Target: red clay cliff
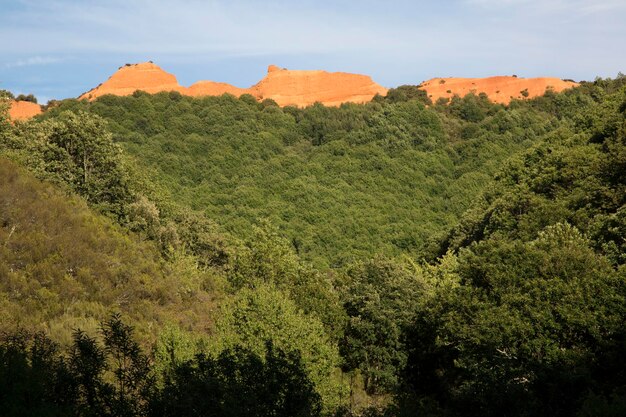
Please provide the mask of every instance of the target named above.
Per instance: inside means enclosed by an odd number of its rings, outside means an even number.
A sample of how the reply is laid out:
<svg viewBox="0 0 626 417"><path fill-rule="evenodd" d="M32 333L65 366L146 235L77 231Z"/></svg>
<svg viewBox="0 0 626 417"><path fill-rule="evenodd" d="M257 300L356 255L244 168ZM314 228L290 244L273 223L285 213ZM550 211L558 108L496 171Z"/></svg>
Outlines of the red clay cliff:
<svg viewBox="0 0 626 417"><path fill-rule="evenodd" d="M304 107L319 102L328 106L337 106L345 102L360 103L368 102L377 94L383 95L387 94L387 89L372 81L369 76L339 72L292 70L282 69L271 65L265 78L251 88L253 96L261 100L269 98L275 101L279 106L293 105Z"/></svg>
<svg viewBox="0 0 626 417"><path fill-rule="evenodd" d="M10 103L9 114L10 120L25 120L33 117L42 113L41 105L27 101L17 101L13 100Z"/></svg>
<svg viewBox="0 0 626 417"><path fill-rule="evenodd" d="M270 65L266 76L256 84L249 88L240 88L229 84L210 81L199 81L188 87L181 86L174 75L166 72L152 62L129 64L119 68L108 80L78 98L92 100L107 94L122 96L130 95L139 89L152 94L160 92L176 91L182 94L195 97L208 96L217 96L227 93L238 97L244 94L250 94L258 100L271 99L281 106L293 105L303 107L311 105L318 102L328 106L337 106L344 102L363 103L370 101L376 94L386 95L387 89L376 83L369 76L340 72L329 72L318 70L290 70ZM423 82L420 86L434 102L441 98L450 98L456 95L463 96L472 92L477 94L484 93L494 102L508 104L513 99L532 98L543 95L548 89L557 93L569 88L575 87L579 83L553 78L519 78L515 76L496 76L485 78L436 78ZM12 120L24 120L40 114L42 110L38 104L25 101L11 101L9 114Z"/></svg>
<svg viewBox="0 0 626 417"><path fill-rule="evenodd" d="M569 88L575 87L579 84L572 81L566 81L556 78L520 78L513 76L496 76L485 78L434 78L421 84L420 88L426 91L429 97L434 103L440 98L450 98L456 94L462 97L471 92L476 94L485 93L492 102L507 104L513 99L533 98L544 94L548 89L557 93Z"/></svg>
<svg viewBox="0 0 626 417"><path fill-rule="evenodd" d="M209 81L200 81L188 87L181 86L177 81L175 76L164 71L154 63L141 63L122 67L106 81L99 86L80 96L79 98L93 100L105 94L122 95L129 95L138 90L154 93L165 91L176 91L188 96L213 96L228 93L237 96L250 94L259 100L272 99L282 106L291 105L303 107L318 102L330 106L337 106L344 102L363 103L369 101L377 94L386 95L387 89L377 84L368 76L340 72L332 73L324 71L294 71L280 68L273 65L269 66L267 75L258 84L246 89L236 87L228 84Z"/></svg>
<svg viewBox="0 0 626 417"><path fill-rule="evenodd" d="M136 91L141 90L152 94L164 91L178 91L182 93L184 88L179 85L175 76L164 71L157 65L150 63L128 64L119 68L110 78L103 83L79 97L80 100L86 98L92 100L104 95L109 94L123 96L130 95Z"/></svg>

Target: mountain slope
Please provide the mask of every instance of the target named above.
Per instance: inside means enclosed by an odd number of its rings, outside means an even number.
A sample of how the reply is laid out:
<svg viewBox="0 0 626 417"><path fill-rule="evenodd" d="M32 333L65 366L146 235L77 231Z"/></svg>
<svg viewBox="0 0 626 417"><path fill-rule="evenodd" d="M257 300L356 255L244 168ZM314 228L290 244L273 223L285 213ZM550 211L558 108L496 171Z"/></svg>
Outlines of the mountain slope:
<svg viewBox="0 0 626 417"><path fill-rule="evenodd" d="M477 193L487 185L503 160L528 146L555 126L542 112L529 112L524 109L510 110L473 96L443 107L426 107L418 100L392 102L388 100L362 105L345 105L339 108L313 106L305 109L285 108L244 98L237 99L227 96L195 99L162 93L157 95L137 94L131 97L105 97L93 102L68 101L48 115L67 109L93 112L107 119L117 141L136 161L136 166L149 174L172 201L195 210L203 210L207 216L240 238L249 237L252 225L265 217L280 227L302 256L320 266L339 265L380 252L386 254L419 253L428 240L452 226Z"/></svg>
<svg viewBox="0 0 626 417"><path fill-rule="evenodd" d="M167 320L186 322L200 310L206 312L211 299L205 294L197 293L190 299L200 301L191 306L182 297L181 287L186 285L184 275L172 276L170 267L164 266L154 245L129 234L106 218L93 214L79 198L68 196L51 185L38 181L10 161L0 158L0 330L9 330L18 327L45 330L56 340L69 342L73 329L79 326L93 332L109 311L122 311L137 323L142 339L152 338L155 324ZM196 317L198 328L205 327L208 314L202 320Z"/></svg>
<svg viewBox="0 0 626 417"><path fill-rule="evenodd" d="M0 119L0 152L19 161L42 178L50 178L82 195L89 203L154 243L147 243L86 208L85 203L33 178L9 162L0 171L0 323L10 330L16 325L49 331L58 339L67 339L75 324L93 330L105 310L122 310L146 339L163 329L154 350L155 367L167 385L183 382L172 397L173 415L180 415L179 404L189 404L191 414L204 399L214 404L205 387L214 385L215 374L202 372L205 353L236 345L261 353L283 346L306 368L328 414L336 414L349 404L355 415L574 416L624 416L626 284L626 76L602 80L528 100L514 100L506 107L475 93L432 105L416 86L404 86L363 105L283 107L245 95L195 98L167 92L64 102L31 122L11 124ZM198 251L215 252L206 214L244 240L214 262L202 262ZM20 336L1 340L0 385L13 387L16 368L25 382L32 374L8 354ZM244 384L237 384L232 399L259 380L260 366L237 368L232 361L204 365L204 369L231 369ZM204 288L219 278L222 300L213 333L206 329L213 305ZM109 181L87 181L96 173L128 185L127 193L110 193ZM249 410L264 410L256 396L250 396ZM205 331L204 345L198 341L194 325ZM148 179L131 185L130 174ZM39 358L41 350L33 348L31 358ZM281 373L271 379L286 384ZM103 153L105 161L90 158ZM186 210L194 217L177 215Z"/></svg>

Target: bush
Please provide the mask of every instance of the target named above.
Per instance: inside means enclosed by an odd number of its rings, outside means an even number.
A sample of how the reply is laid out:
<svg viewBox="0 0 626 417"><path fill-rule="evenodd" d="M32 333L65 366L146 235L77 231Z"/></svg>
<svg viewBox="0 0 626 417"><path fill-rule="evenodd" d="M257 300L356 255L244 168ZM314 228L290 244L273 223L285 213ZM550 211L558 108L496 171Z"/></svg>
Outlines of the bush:
<svg viewBox="0 0 626 417"><path fill-rule="evenodd" d="M17 96L16 101L24 101L31 102L37 104L37 99L33 94L23 95L25 94L21 94Z"/></svg>

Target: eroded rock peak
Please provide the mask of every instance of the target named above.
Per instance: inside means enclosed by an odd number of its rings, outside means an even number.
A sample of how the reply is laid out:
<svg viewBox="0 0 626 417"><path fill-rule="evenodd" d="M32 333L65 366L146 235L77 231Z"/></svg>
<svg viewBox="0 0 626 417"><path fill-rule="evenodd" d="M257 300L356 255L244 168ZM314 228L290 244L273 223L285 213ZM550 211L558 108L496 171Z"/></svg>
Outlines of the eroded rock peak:
<svg viewBox="0 0 626 417"><path fill-rule="evenodd" d="M495 76L484 78L436 78L423 82L420 87L425 90L433 102L441 98L450 98L456 95L462 97L472 92L477 94L484 93L495 103L508 104L513 99L533 98L544 94L548 89L557 93L569 88L575 87L579 84L572 81L549 77L533 78L520 78L516 76Z"/></svg>
<svg viewBox="0 0 626 417"><path fill-rule="evenodd" d="M212 96L227 93L235 95L250 94L260 100L270 98L282 106L291 105L304 107L319 102L326 105L335 106L345 102L363 103L369 101L377 94L386 94L387 89L374 82L369 76L339 72L334 73L317 70L289 70L273 65L269 66L265 77L251 88L240 88L229 84L210 81L200 81L188 87L181 86L174 75L166 72L152 62L136 64L128 64L122 67L105 82L78 98L92 100L106 94L121 95L129 95L138 90L154 93L165 91L177 91L188 96Z"/></svg>

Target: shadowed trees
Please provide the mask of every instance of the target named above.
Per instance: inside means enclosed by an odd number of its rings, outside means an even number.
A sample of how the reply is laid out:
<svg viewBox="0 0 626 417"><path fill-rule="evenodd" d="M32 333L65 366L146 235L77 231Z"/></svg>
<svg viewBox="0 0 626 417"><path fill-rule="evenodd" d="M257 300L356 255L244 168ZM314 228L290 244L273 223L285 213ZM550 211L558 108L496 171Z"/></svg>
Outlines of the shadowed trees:
<svg viewBox="0 0 626 417"><path fill-rule="evenodd" d="M240 347L229 349L216 356L199 353L192 359L178 364L164 377L161 385L155 384L155 373L152 363L133 339L133 329L122 322L119 315L113 315L101 324L100 341L77 329L69 354L64 354L58 346L41 333L31 334L24 332L3 335L0 341L0 405L3 416L14 417L27 415L48 416L102 416L109 417L164 416L206 416L311 417L321 415L321 401L298 353L287 353L268 342L264 355L260 356L250 350Z"/></svg>

